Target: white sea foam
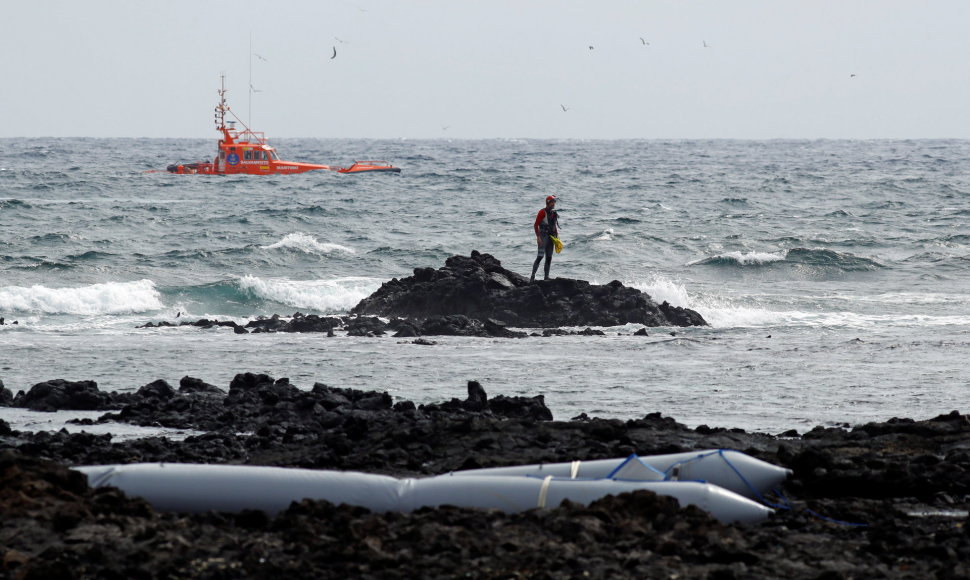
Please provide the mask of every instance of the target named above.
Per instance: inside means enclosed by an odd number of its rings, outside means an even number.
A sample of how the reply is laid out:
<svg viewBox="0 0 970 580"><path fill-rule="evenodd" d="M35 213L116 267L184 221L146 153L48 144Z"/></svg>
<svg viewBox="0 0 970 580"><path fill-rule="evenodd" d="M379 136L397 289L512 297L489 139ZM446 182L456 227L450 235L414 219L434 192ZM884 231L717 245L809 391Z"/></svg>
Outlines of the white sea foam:
<svg viewBox="0 0 970 580"><path fill-rule="evenodd" d="M150 279L129 282L110 282L77 287L52 288L40 285L27 287L15 286L0 287L0 312L59 314L90 315L135 313L156 310L163 307L159 293Z"/></svg>
<svg viewBox="0 0 970 580"><path fill-rule="evenodd" d="M606 230L597 235L592 238L593 241L612 241L614 238L614 228L607 228Z"/></svg>
<svg viewBox="0 0 970 580"><path fill-rule="evenodd" d="M750 265L760 265L786 260L787 252L774 253L768 252L745 252L735 251L693 261L688 263L688 266L719 261L734 261L743 266Z"/></svg>
<svg viewBox="0 0 970 580"><path fill-rule="evenodd" d="M662 276L657 276L653 280L645 282L635 282L628 285L646 293L656 302L661 303L665 301L675 306L687 307L691 300L685 286Z"/></svg>
<svg viewBox="0 0 970 580"><path fill-rule="evenodd" d="M351 248L334 243L324 242L322 243L312 236L301 232L296 232L287 235L277 242L266 246L261 246L262 249L278 249L282 248L299 250L309 254L328 254L336 251L340 251L353 254L355 250Z"/></svg>
<svg viewBox="0 0 970 580"><path fill-rule="evenodd" d="M649 281L631 283L629 285L650 295L655 302L660 303L665 301L674 306L689 308L698 312L712 327L721 328L767 326L780 323L789 319L791 313L775 312L761 307L737 305L728 300L715 296L701 296L690 293L684 285L662 276L658 276Z"/></svg>
<svg viewBox="0 0 970 580"><path fill-rule="evenodd" d="M796 319L802 318L803 313L770 310L762 307L732 304L728 301L714 298L697 300L695 305L689 307L700 313L713 328L731 328L764 327L788 324L797 325Z"/></svg>
<svg viewBox="0 0 970 580"><path fill-rule="evenodd" d="M348 277L329 280L319 280L297 281L285 279L266 279L248 275L239 278L240 289L251 293L256 297L281 303L300 308L308 308L323 312L341 312L349 310L361 300L379 288L381 281L373 278L357 277Z"/></svg>

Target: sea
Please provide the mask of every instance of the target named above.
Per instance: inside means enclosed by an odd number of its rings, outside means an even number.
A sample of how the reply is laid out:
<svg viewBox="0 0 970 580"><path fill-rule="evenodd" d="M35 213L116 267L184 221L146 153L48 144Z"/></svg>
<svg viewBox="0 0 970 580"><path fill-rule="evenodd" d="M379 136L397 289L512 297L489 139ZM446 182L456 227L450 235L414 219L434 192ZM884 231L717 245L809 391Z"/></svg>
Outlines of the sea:
<svg viewBox="0 0 970 580"><path fill-rule="evenodd" d="M237 372L265 373L308 390L315 384L379 391L420 404L465 397L467 381L477 380L491 396L542 396L557 420L581 415L629 420L658 412L691 427L703 425L777 434L822 426L841 428L899 417L924 419L955 410L970 413L970 140L433 140L275 139L283 159L345 166L358 159L387 159L403 172L347 175L324 171L280 176L169 175L166 165L212 158L216 142L206 139L0 138L0 382L14 393L49 379L94 380L103 391L131 392L159 378L175 385L187 375L227 389ZM506 268L528 276L535 253L533 220L549 194L558 196L564 250L553 259L552 275L605 284L614 280L703 315L709 327L647 329L648 336L634 335L640 325L600 328L606 334L520 338L433 337L434 345L415 344L412 339L315 334L234 334L230 328L139 328L147 323L218 319L245 322L259 316L342 315L386 281L476 250L496 256ZM67 420L94 412L39 413L0 407L0 417L21 430L101 430L128 437L175 432L119 426L76 426Z"/></svg>

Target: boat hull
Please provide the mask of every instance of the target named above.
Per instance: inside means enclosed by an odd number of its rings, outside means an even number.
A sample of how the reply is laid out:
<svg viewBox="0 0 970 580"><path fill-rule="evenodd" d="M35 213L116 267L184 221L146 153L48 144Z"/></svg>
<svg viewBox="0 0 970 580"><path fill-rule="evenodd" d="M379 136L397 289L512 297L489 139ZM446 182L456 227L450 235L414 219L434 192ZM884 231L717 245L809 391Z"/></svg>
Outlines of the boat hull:
<svg viewBox="0 0 970 580"><path fill-rule="evenodd" d="M342 167L294 162L279 162L267 164L252 163L233 166L220 167L210 161L184 164L172 164L167 167L168 172L176 174L233 175L237 174L256 175L279 175L301 173L317 170L324 170L333 171L343 174L351 174L377 172L400 173L402 169L388 164L378 164L371 162L358 162L348 167Z"/></svg>
<svg viewBox="0 0 970 580"><path fill-rule="evenodd" d="M92 487L114 486L133 496L140 496L161 511L188 512L262 510L272 514L283 511L293 502L306 498L360 506L378 512L399 511L406 512L424 508L451 505L468 508L497 509L510 513L558 506L565 500L586 505L608 495L644 490L675 498L682 506L693 505L707 511L723 522L753 523L767 518L774 510L710 483L659 481L584 480L544 477L487 475L473 476L442 475L433 477L400 479L376 474L240 465L166 464L89 465L73 468L85 474Z"/></svg>
<svg viewBox="0 0 970 580"><path fill-rule="evenodd" d="M167 167L167 172L178 174L233 175L237 174L256 175L277 175L301 173L317 170L338 170L332 166L293 162L282 162L267 164L250 164L233 166L219 167L210 162L199 162L184 164L172 164Z"/></svg>
<svg viewBox="0 0 970 580"><path fill-rule="evenodd" d="M383 172L400 173L401 169L383 161L358 161L349 167L336 169L340 173L349 174L369 172Z"/></svg>

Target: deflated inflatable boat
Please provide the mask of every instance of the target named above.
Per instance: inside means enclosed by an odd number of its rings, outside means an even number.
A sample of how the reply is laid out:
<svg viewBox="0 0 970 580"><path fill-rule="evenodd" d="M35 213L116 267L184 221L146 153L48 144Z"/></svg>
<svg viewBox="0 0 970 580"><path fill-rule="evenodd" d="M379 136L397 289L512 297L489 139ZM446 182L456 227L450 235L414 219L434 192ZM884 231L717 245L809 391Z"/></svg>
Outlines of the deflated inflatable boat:
<svg viewBox="0 0 970 580"><path fill-rule="evenodd" d="M632 455L627 458L492 468L457 471L454 475L523 475L543 477L550 475L555 477L647 481L701 481L711 483L749 498L761 500L765 494L782 483L792 474L791 470L779 467L734 450L715 449L674 454L647 456Z"/></svg>
<svg viewBox="0 0 970 580"><path fill-rule="evenodd" d="M446 505L517 512L534 508L556 507L565 499L585 505L605 496L644 489L675 498L682 506L693 505L707 511L721 521L749 523L763 520L773 512L770 508L713 483L714 477L706 482L684 480L684 469L679 470L680 481L658 477L658 464L652 458L632 456L626 459L464 471L433 477L400 479L376 474L254 466L192 464L138 464L77 467L94 487L115 486L129 495L143 497L158 510L184 512L260 510L275 513L286 509L293 502L307 498L364 507L376 512L403 511ZM764 465L783 480L788 471L738 453L756 463L749 464L732 454L730 475L735 479L767 481L760 473ZM686 455L718 458L718 451L667 456L668 468L693 464ZM703 459L695 462L715 464L717 459Z"/></svg>

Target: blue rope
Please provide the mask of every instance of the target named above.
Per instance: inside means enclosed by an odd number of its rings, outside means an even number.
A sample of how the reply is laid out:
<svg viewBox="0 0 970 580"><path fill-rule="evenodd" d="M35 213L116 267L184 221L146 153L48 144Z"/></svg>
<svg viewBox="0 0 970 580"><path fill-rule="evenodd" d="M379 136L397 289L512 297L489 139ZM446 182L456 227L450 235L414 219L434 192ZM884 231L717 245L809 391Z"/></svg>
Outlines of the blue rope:
<svg viewBox="0 0 970 580"><path fill-rule="evenodd" d="M853 527L868 527L870 524L862 523L850 522L829 517L818 513L811 509L806 507L807 508L803 508L806 513L821 520L840 525L843 525ZM790 506L790 501L783 495L781 491L776 489L777 490L772 490L783 499ZM792 507L786 509L794 511Z"/></svg>
<svg viewBox="0 0 970 580"><path fill-rule="evenodd" d="M738 451L727 449L719 449L713 452L699 455L693 458L671 465L666 472L670 472L676 467L715 454L719 454L723 460L756 497L760 501L765 505L772 508L782 510L792 511L793 507L791 503L778 488L772 490L783 503L776 503L769 500L761 493L755 487L731 461L725 454L725 451ZM841 525L857 527L867 527L868 523L861 523L849 522L828 517L818 513L808 508L804 508L805 512L813 516L822 520ZM665 480L669 479L671 473L665 473Z"/></svg>

